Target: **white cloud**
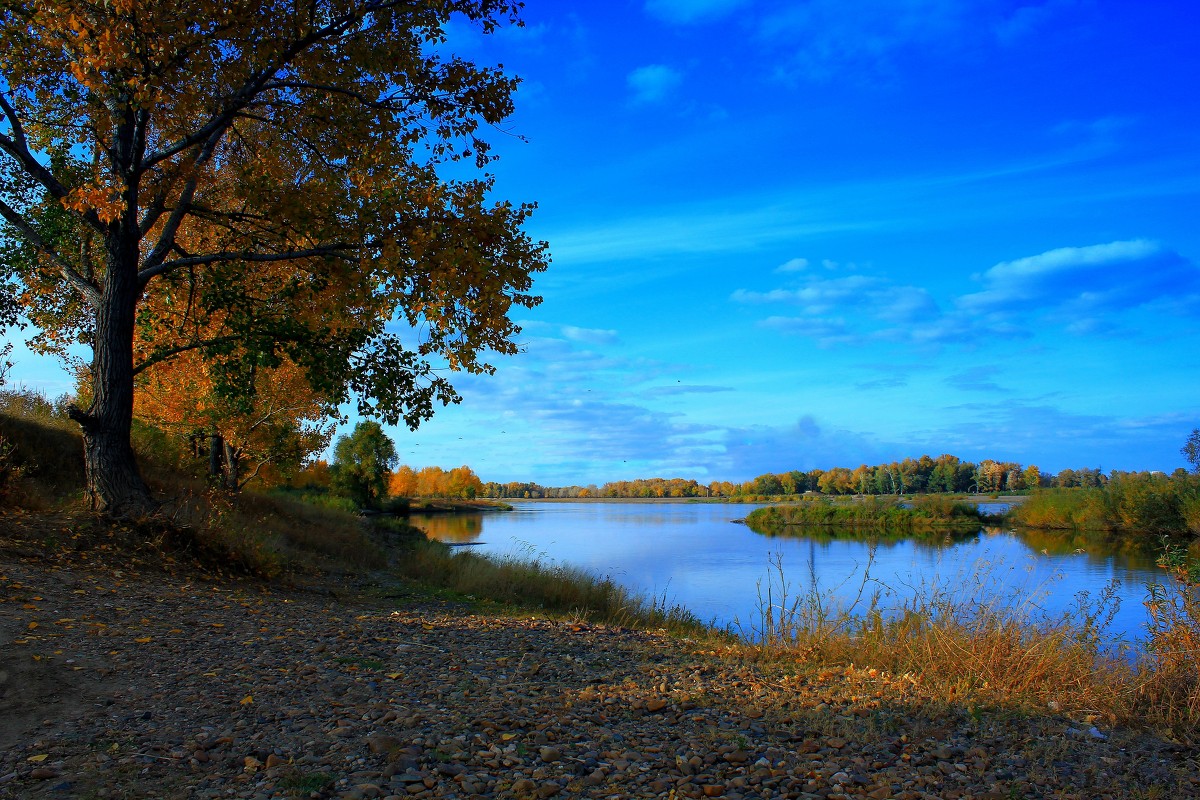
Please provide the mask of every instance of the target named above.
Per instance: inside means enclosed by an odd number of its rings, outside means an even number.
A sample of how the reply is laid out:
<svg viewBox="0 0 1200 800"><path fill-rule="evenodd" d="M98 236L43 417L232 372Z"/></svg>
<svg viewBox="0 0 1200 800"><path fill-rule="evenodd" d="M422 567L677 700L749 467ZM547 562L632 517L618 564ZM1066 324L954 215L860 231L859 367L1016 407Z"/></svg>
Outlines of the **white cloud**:
<svg viewBox="0 0 1200 800"><path fill-rule="evenodd" d="M651 104L663 101L682 83L682 73L671 67L659 63L635 68L627 77L627 83L633 94L632 100L636 104Z"/></svg>
<svg viewBox="0 0 1200 800"><path fill-rule="evenodd" d="M645 7L648 14L670 23L683 24L712 21L723 17L747 4L747 0L646 0Z"/></svg>
<svg viewBox="0 0 1200 800"><path fill-rule="evenodd" d="M808 268L810 262L805 258L794 258L777 267L774 271L777 273L787 273L802 272Z"/></svg>

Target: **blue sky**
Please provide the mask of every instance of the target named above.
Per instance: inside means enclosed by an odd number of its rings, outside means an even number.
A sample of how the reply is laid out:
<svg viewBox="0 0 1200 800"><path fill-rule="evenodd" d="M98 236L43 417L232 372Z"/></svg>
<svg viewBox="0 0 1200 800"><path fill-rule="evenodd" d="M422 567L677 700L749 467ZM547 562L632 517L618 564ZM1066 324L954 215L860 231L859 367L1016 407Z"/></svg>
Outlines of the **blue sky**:
<svg viewBox="0 0 1200 800"><path fill-rule="evenodd" d="M556 485L656 476L741 480L764 472L876 462L926 453L1019 461L1053 471L1068 467L1171 470L1184 464L1178 450L1200 416L1200 58L1194 45L1200 9L1191 2L880 0L586 0L528 0L525 26L484 37L459 24L451 27L451 49L522 76L515 117L491 135L501 159L495 166L498 196L540 203L529 232L550 242L553 264L535 285L545 303L521 314L523 354L499 360L497 375L458 381L464 400L417 430L393 429L402 460L412 466L469 464L486 480L530 480ZM54 392L62 388L47 365L25 356L10 377Z"/></svg>

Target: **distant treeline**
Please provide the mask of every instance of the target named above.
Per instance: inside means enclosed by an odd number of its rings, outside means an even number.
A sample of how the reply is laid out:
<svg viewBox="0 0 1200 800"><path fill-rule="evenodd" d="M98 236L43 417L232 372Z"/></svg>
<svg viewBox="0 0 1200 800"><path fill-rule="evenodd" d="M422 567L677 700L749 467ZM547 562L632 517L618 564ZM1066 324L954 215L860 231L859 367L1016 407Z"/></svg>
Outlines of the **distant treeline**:
<svg viewBox="0 0 1200 800"><path fill-rule="evenodd" d="M935 458L925 455L873 466L863 465L853 469L842 467L764 474L743 483L714 481L706 485L693 480L655 478L610 482L602 485L549 487L529 482L488 482L483 485L483 496L497 498L576 498L597 497L620 498L722 498L799 495L808 492L832 495L889 495L935 493L1008 492L1039 488L1102 487L1109 479L1098 469L1066 469L1056 474L1045 474L1036 466L990 460L973 463L948 454Z"/></svg>

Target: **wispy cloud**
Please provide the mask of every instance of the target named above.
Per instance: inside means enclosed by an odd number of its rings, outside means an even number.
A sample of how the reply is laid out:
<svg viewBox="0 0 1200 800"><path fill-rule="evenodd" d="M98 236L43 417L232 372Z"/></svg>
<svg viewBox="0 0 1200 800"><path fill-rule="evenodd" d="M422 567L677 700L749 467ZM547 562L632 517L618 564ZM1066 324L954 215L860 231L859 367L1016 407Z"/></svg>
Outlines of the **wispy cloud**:
<svg viewBox="0 0 1200 800"><path fill-rule="evenodd" d="M636 68L627 75L627 84L632 93L632 103L642 105L654 104L666 100L681 85L683 76L680 71L669 66L660 64L653 64Z"/></svg>
<svg viewBox="0 0 1200 800"><path fill-rule="evenodd" d="M869 0L849 4L838 0L810 0L804 3L785 4L760 18L759 33L762 40L784 54L776 59L777 71L786 77L822 80L859 73L875 76L891 72L896 55L906 50L920 48L923 54L941 55L970 50L987 41L1010 45L1074 3L1070 0L1048 0L1012 10L1003 2L968 0Z"/></svg>
<svg viewBox="0 0 1200 800"><path fill-rule="evenodd" d="M998 368L991 366L977 366L950 375L945 382L953 388L971 392L1006 393L1011 391L996 383L995 378L1000 372Z"/></svg>
<svg viewBox="0 0 1200 800"><path fill-rule="evenodd" d="M882 340L920 345L970 344L986 339L1012 339L1032 336L1037 328L1051 326L1079 336L1113 335L1122 331L1120 314L1146 305L1181 316L1200 316L1200 267L1174 251L1148 240L1128 240L1084 247L1066 247L1000 263L973 277L983 289L954 296L940 305L929 290L861 272L847 275L796 273L792 285L765 290L737 289L730 298L739 304L789 306L792 313L767 315L760 323L767 328L810 338L825 348Z"/></svg>
<svg viewBox="0 0 1200 800"><path fill-rule="evenodd" d="M676 213L647 215L595 224L584 229L564 230L548 234L556 264L609 262L687 254L742 253L767 245L787 241L799 241L822 234L869 229L877 224L869 221L841 221L814 218L811 214L783 205L771 205L738 212L704 209L679 209Z"/></svg>
<svg viewBox="0 0 1200 800"><path fill-rule="evenodd" d="M645 8L648 14L670 23L685 24L717 20L748 4L748 0L646 0Z"/></svg>
<svg viewBox="0 0 1200 800"><path fill-rule="evenodd" d="M615 344L619 339L617 330L583 328L564 324L561 329L563 336L569 340L595 346Z"/></svg>
<svg viewBox="0 0 1200 800"><path fill-rule="evenodd" d="M675 396L693 394L714 394L732 392L736 390L732 387L712 385L697 385L677 383L676 385L658 386L645 390L643 394L650 397Z"/></svg>

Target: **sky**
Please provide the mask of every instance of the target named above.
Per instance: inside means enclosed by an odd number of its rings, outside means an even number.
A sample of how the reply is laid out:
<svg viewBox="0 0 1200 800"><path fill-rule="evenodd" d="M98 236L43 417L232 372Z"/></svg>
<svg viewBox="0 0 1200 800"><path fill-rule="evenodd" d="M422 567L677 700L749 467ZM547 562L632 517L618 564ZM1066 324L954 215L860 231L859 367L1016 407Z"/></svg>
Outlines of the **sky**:
<svg viewBox="0 0 1200 800"><path fill-rule="evenodd" d="M485 134L495 146L496 198L539 203L527 232L549 242L552 264L534 283L542 305L519 310L521 354L496 359L496 375L456 377L463 403L441 410L416 432L391 427L402 464L471 467L485 480L584 485L646 476L742 481L766 472L871 464L924 454L1033 463L1047 471L1075 468L1172 470L1185 464L1179 449L1200 420L1200 172L1200 7L1189 0L578 0L527 0L524 25L485 36L460 21L449 27L451 51L522 77L514 116ZM18 350L10 381L56 393L70 387L53 365Z"/></svg>

